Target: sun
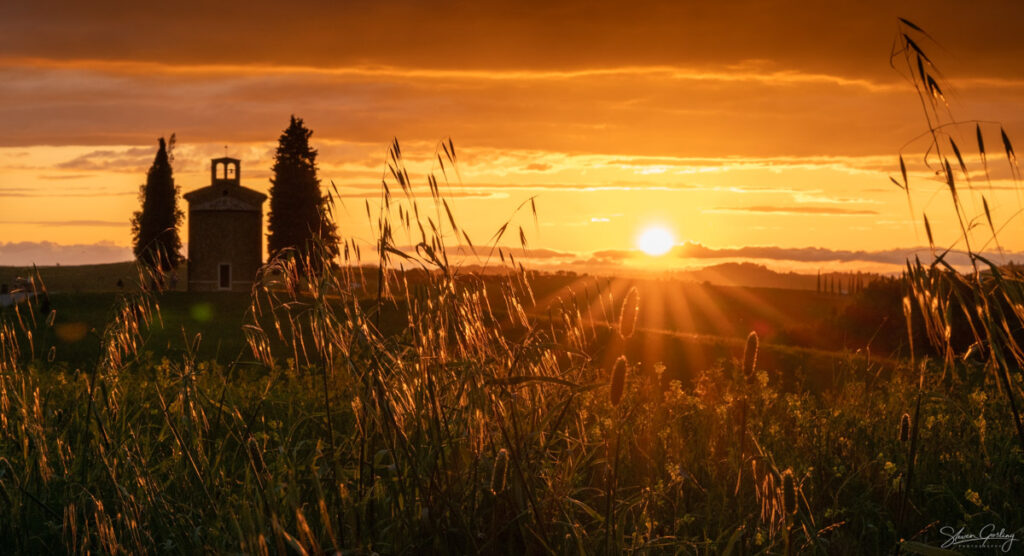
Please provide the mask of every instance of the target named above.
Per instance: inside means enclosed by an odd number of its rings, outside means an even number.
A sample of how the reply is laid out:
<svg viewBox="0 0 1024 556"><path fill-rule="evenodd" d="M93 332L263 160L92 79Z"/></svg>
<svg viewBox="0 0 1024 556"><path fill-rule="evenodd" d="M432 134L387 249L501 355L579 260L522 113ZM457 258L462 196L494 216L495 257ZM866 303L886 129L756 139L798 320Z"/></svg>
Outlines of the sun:
<svg viewBox="0 0 1024 556"><path fill-rule="evenodd" d="M637 246L645 253L652 256L658 256L663 255L669 251L674 245L675 241L671 232L662 227L649 227L643 231L637 240Z"/></svg>

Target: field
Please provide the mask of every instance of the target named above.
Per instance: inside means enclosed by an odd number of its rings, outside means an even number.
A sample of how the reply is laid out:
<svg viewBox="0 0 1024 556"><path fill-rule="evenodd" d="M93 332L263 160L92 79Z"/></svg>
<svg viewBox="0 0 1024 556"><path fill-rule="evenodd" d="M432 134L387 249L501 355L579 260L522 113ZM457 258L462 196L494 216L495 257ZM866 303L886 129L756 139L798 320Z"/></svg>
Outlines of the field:
<svg viewBox="0 0 1024 556"><path fill-rule="evenodd" d="M146 292L130 284L122 291L53 293L4 313L0 494L4 501L0 543L21 552L371 552L690 553L791 552L858 554L893 550L927 551L942 543L944 526L1014 530L1022 521L1022 454L995 377L971 361L947 365L847 350L833 351L745 339L748 330L784 340L801 323L819 323L820 333L867 300L793 291L526 273L512 269L489 276L438 271L384 275L394 290L378 299L376 276L351 266L327 275L310 269L294 283L277 274L250 295ZM83 269L64 269L80 283L100 282Z"/></svg>
<svg viewBox="0 0 1024 556"><path fill-rule="evenodd" d="M670 376L689 382L697 371L738 356L750 331L757 331L763 340L760 353L761 361L772 367L826 368L847 356L822 338L836 335L844 313L853 304L853 297L818 294L804 290L720 286L667 279L619 279L534 273L530 283L538 305L528 311L532 317L547 321L560 304L572 299L584 304L591 297L586 320L607 334L616 317L615 309L632 287L640 294L636 339L624 352L634 361L658 362L671 369ZM183 351L197 333L202 339L196 357L225 364L237 359L247 346L241 329L250 306L250 295L231 293L185 293L180 284L177 291L164 291L159 298L160 318L150 326L146 340L151 351ZM42 336L45 344L54 346L54 360L69 366L88 365L100 351L100 336L121 291L108 285L111 276L132 280L131 263L82 267L44 267L35 270L46 287L49 306L55 313L53 326L81 325L94 332L81 341L65 342L51 332L52 339ZM0 267L0 281L33 274L32 268ZM401 306L385 308L390 334L405 323L394 318L406 308ZM869 339L849 333L850 352L865 346ZM371 275L363 289L363 304L372 303L365 291L375 291L376 283ZM883 317L877 316L863 328L875 333ZM822 340L816 343L804 339L810 333ZM892 355L892 348L879 352L882 359ZM597 291L603 291L605 301L598 300Z"/></svg>

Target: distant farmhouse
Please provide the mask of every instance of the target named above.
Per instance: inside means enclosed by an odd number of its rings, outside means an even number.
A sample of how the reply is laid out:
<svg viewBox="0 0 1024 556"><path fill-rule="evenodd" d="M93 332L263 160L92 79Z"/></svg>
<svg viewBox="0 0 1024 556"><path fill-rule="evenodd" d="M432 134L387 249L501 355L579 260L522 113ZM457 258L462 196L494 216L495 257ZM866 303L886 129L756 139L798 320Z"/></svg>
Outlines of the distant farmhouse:
<svg viewBox="0 0 1024 556"><path fill-rule="evenodd" d="M188 245L188 291L249 291L262 263L262 207L267 195L240 185L240 160L226 157L211 159L211 185L184 194L189 206Z"/></svg>

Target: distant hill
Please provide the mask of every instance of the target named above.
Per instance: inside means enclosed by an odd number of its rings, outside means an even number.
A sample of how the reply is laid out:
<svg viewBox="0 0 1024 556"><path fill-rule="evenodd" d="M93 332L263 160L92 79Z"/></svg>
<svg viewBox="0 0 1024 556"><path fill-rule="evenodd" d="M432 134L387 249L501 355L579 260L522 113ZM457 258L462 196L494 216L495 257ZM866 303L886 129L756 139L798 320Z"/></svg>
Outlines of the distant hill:
<svg viewBox="0 0 1024 556"><path fill-rule="evenodd" d="M783 273L772 270L761 264L730 262L695 270L670 272L661 275L672 279L717 285L816 291L818 282L817 275L789 272ZM54 266L37 267L47 289L57 292L89 292L116 291L118 279L127 284L133 282L133 262L124 262L94 265ZM0 283L13 287L19 277L27 278L33 274L32 266L0 266ZM830 280L835 279L837 290L849 292L849 285L856 280L857 274L843 273L822 274L823 287L828 293ZM620 273L596 272L595 275L610 275L643 279L653 277L656 273L631 270ZM184 264L178 270L179 281L177 289L184 291L188 265ZM538 271L543 274L579 276L587 274L568 271ZM863 285L879 277L875 275L861 274ZM474 265L462 266L464 271L481 271L481 267ZM489 272L498 272L495 267Z"/></svg>
<svg viewBox="0 0 1024 556"><path fill-rule="evenodd" d="M698 270L680 272L677 276L684 279L689 278L695 281L723 285L728 285L790 289L816 289L816 276L793 273L779 273L759 264L730 262L711 266Z"/></svg>
<svg viewBox="0 0 1024 556"><path fill-rule="evenodd" d="M683 282L707 283L711 285L818 291L820 277L816 274L803 274L792 272L777 272L761 264L746 262L728 262L693 270L680 270L663 272L647 271L632 269L600 269L592 271L547 270L546 273L557 275L580 276L610 276L635 279L666 278ZM884 276L866 273L830 272L820 274L821 293L850 293Z"/></svg>

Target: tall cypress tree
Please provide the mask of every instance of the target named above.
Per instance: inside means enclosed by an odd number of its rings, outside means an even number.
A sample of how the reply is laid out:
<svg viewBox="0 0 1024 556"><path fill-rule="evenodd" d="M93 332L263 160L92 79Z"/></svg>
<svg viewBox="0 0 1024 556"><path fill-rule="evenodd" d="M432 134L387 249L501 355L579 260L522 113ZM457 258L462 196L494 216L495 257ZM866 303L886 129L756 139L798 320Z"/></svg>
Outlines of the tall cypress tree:
<svg viewBox="0 0 1024 556"><path fill-rule="evenodd" d="M303 125L303 120L292 115L290 124L280 137L272 170L274 175L271 180L268 245L268 252L272 258L283 249L294 248L302 255L308 253L313 241L318 240L322 241L332 256L337 254L339 241L335 227L326 214L326 197L321 193L316 164L317 150L310 147L309 142L312 132Z"/></svg>
<svg viewBox="0 0 1024 556"><path fill-rule="evenodd" d="M185 214L176 206L179 190L174 183L168 145L161 136L157 154L148 172L146 183L140 187L139 199L142 209L134 213L132 220L132 226L134 241L133 246L136 257L152 267L167 271L176 267L180 261L181 243L178 230ZM170 144L172 150L175 141L175 137L172 133Z"/></svg>

